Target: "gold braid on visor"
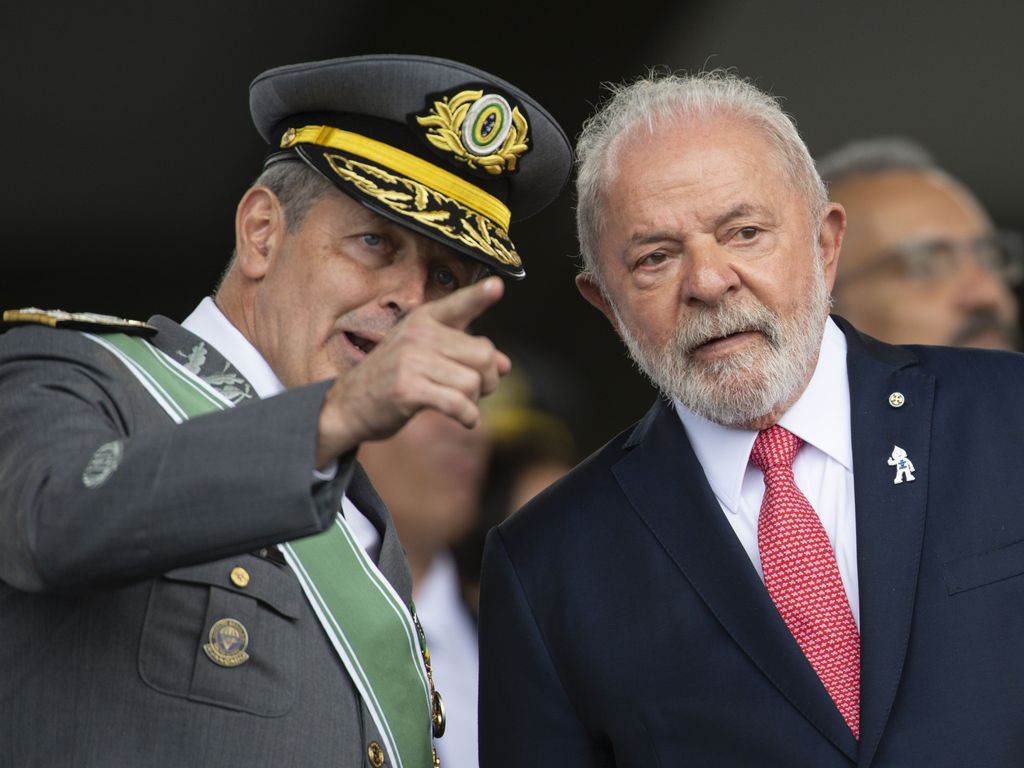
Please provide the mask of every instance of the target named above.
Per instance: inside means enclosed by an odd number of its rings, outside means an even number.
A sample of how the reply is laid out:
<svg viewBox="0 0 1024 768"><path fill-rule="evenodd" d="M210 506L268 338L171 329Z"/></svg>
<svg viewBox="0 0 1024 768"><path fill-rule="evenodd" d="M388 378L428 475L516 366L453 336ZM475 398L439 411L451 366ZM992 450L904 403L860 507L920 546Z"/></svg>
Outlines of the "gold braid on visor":
<svg viewBox="0 0 1024 768"><path fill-rule="evenodd" d="M448 197L498 225L507 232L511 218L510 210L498 199L471 183L423 159L387 144L356 133L327 126L306 126L296 129L287 129L281 140L281 149L287 149L301 142L334 149L356 155L381 165L424 185Z"/></svg>

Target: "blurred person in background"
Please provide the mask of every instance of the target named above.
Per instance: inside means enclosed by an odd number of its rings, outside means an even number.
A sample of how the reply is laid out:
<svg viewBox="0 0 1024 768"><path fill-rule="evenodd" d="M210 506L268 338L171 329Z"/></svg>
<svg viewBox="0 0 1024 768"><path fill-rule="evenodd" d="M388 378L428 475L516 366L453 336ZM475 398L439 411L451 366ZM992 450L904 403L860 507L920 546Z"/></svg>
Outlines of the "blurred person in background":
<svg viewBox="0 0 1024 768"><path fill-rule="evenodd" d="M392 516L412 574L414 602L427 638L434 681L443 698L448 726L436 745L442 765L466 768L477 765L477 715L478 651L476 618L480 564L484 538L488 530L569 469L573 462L573 435L561 418L538 407L536 391L540 372L533 369L526 355L516 358L513 369L502 382L476 428L467 429L433 411L420 412L390 439L364 443L357 455Z"/></svg>
<svg viewBox="0 0 1024 768"><path fill-rule="evenodd" d="M849 218L834 290L835 311L868 334L890 343L917 343L1012 349L1018 346L1017 299L1012 290L1022 278L1021 238L1017 233L997 231L986 211L969 189L938 166L932 156L920 145L903 138L881 138L853 141L817 160L818 169L829 188L830 198L844 206Z"/></svg>
<svg viewBox="0 0 1024 768"><path fill-rule="evenodd" d="M452 546L475 526L490 449L487 427L482 423L470 430L437 412L424 410L412 418L400 431L387 440L363 443L357 456L392 515L412 573L414 602L427 638L434 682L443 697L447 720L444 736L436 742L442 765L463 768L477 765L477 704L478 650L475 614L465 600Z"/></svg>
<svg viewBox="0 0 1024 768"><path fill-rule="evenodd" d="M527 355L515 356L512 371L503 379L495 393L484 402L483 417L490 436L490 459L481 496L480 511L474 526L455 548L465 596L475 616L478 608L480 571L485 537L489 531L571 469L577 458L575 437L569 425L565 405L558 402L572 392L567 374L547 360L532 359Z"/></svg>

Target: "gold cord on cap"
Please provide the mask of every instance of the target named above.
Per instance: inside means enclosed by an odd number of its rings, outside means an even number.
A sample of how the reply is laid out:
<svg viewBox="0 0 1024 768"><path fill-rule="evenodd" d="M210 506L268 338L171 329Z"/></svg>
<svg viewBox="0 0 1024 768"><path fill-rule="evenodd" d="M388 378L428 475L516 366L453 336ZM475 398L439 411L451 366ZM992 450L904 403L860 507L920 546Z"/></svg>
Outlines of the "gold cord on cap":
<svg viewBox="0 0 1024 768"><path fill-rule="evenodd" d="M307 143L351 153L380 164L440 192L490 220L507 231L511 220L510 210L500 200L467 181L425 160L390 145L356 133L327 126L312 125L287 130L281 140L281 149L287 149L299 143Z"/></svg>

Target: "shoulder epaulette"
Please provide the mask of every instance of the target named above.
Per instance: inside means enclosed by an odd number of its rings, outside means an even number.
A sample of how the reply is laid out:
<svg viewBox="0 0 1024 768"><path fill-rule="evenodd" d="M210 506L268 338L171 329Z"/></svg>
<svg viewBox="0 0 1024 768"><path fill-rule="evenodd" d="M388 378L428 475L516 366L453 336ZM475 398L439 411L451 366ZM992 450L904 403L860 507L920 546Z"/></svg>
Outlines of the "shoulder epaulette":
<svg viewBox="0 0 1024 768"><path fill-rule="evenodd" d="M90 331L102 333L119 332L131 335L150 336L158 332L156 327L141 321L94 313L71 313L61 310L45 310L33 307L5 311L2 318L4 325L39 324L51 327Z"/></svg>

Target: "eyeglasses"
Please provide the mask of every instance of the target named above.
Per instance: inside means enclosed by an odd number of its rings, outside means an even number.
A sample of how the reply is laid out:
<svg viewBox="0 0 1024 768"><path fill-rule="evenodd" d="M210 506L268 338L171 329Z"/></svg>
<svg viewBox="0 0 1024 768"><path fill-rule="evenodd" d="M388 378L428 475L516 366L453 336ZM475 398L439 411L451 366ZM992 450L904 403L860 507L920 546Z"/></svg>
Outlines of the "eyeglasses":
<svg viewBox="0 0 1024 768"><path fill-rule="evenodd" d="M976 264L987 270L1010 286L1019 285L1024 277L1024 240L1019 232L999 230L978 238L966 240L934 239L913 242L887 250L868 262L842 275L837 288L863 276L884 268L890 269L901 277L922 284L940 283L954 276L963 267L965 258L972 257Z"/></svg>

